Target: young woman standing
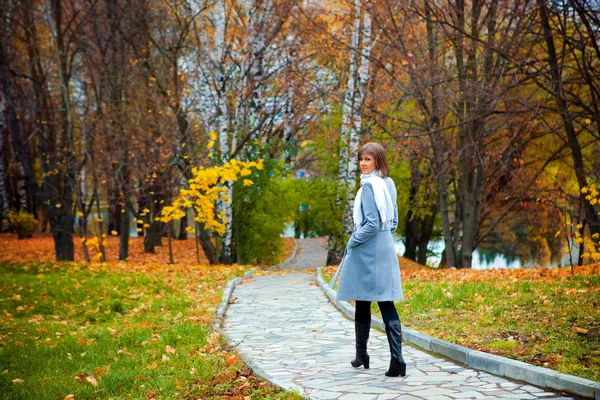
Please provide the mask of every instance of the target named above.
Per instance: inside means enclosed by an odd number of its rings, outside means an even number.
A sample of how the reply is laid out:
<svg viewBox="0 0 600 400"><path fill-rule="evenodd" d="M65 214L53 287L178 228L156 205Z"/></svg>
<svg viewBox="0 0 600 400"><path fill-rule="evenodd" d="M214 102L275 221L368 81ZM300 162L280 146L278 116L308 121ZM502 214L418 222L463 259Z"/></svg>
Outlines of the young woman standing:
<svg viewBox="0 0 600 400"><path fill-rule="evenodd" d="M402 342L400 321L393 301L403 299L399 266L392 233L397 228L398 218L396 200L397 194L394 182L389 177L389 168L387 164L385 148L376 143L368 143L360 148L358 155L361 172L361 187L356 195L353 214L355 227L353 233L346 246L346 254L340 277L337 296L339 300L355 300L356 304L355 322L356 356L351 366L369 368L369 356L367 352L367 342L369 337L371 320L370 306L372 301L377 301L383 318L391 355L390 366L385 376L406 376L406 364L402 356Z"/></svg>

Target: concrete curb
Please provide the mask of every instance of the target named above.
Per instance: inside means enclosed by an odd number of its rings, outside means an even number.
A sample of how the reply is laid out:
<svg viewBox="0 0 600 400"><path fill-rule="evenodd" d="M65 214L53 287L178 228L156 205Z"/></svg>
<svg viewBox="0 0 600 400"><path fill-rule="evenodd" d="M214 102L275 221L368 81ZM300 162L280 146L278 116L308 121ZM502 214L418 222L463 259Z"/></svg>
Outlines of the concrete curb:
<svg viewBox="0 0 600 400"><path fill-rule="evenodd" d="M523 381L539 387L547 388L558 391L562 391L590 399L600 400L600 383L518 361L503 357L475 350L441 340L402 326L403 340L430 352L439 354L471 368L488 372L492 374L511 379ZM331 302L344 314L354 320L355 309L346 301L340 301L336 299L337 292L328 286L321 275L321 268L317 268L317 278L319 285ZM371 325L385 330L383 322L380 318L373 317Z"/></svg>
<svg viewBox="0 0 600 400"><path fill-rule="evenodd" d="M245 273L243 277L240 277L229 280L224 291L221 302L216 312L216 317L215 315L216 322L212 326L213 329L219 330L223 321L224 315L228 305L229 301L235 287L245 280L253 276L257 270L270 271L285 267L287 265L295 259L298 249L298 242L294 239L295 247L292 255L287 259L281 263L268 267L259 267Z"/></svg>

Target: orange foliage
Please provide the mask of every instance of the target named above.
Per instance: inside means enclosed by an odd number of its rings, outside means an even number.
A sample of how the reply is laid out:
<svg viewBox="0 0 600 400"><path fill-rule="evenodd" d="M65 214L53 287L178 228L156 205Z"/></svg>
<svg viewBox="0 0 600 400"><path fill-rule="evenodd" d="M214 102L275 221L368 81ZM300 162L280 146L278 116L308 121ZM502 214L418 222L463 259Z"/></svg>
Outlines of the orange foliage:
<svg viewBox="0 0 600 400"><path fill-rule="evenodd" d="M31 261L55 262L55 258L53 237L49 235L37 235L32 238L19 240L15 234L0 234L0 261L24 262ZM167 242L165 237L161 247L156 247L156 254L143 252L143 238L130 238L128 262L118 262L119 237L110 236L104 240L108 262L114 262L130 267L141 264L158 265L167 265L169 260ZM196 264L196 249L193 237L186 240L172 240L175 263L182 264ZM84 262L82 245L79 238L75 238L75 262ZM294 241L290 238L285 238L283 261L293 253L294 247ZM200 246L200 264L209 264Z"/></svg>
<svg viewBox="0 0 600 400"><path fill-rule="evenodd" d="M485 270L461 269L440 269L424 268L416 270L403 268L405 262L401 262L401 272L402 278L406 280L412 279L433 281L438 280L445 280L453 282L468 282L498 280L550 280L560 278L564 278L572 276L571 268L554 268L550 269L544 268L495 269ZM574 275L600 275L600 263L574 268Z"/></svg>
<svg viewBox="0 0 600 400"><path fill-rule="evenodd" d="M37 261L55 262L55 258L53 237L49 235L37 235L32 238L20 240L13 234L1 234L0 239L0 261L12 261L16 262ZM167 238L163 240L164 246L156 248L156 254L143 252L143 238L130 238L129 251L129 260L136 264L149 262L167 264L168 257ZM193 237L183 241L173 240L173 249L175 260L182 263L196 263L196 249ZM118 261L119 243L119 237L111 236L104 239L106 254L108 261ZM79 238L75 238L75 261L84 262L82 245ZM208 261L200 247L200 260L202 264L208 264Z"/></svg>
<svg viewBox="0 0 600 400"><path fill-rule="evenodd" d="M550 269L544 268L497 269L484 270L462 269L436 269L425 267L415 262L399 256L400 267L402 279L406 281L415 280L437 281L440 280L451 282L467 282L501 280L548 280L564 278L572 276L571 268L554 268ZM600 275L600 263L574 268L574 275ZM324 275L330 279L338 266L324 267Z"/></svg>

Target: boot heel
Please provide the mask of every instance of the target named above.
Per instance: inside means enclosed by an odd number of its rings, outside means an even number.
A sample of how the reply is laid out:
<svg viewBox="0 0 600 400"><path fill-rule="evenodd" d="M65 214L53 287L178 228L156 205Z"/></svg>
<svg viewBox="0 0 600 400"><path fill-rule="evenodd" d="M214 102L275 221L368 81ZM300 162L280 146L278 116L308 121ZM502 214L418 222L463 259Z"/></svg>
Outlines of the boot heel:
<svg viewBox="0 0 600 400"><path fill-rule="evenodd" d="M402 377L406 376L406 363L401 361L399 371L400 372L400 376Z"/></svg>
<svg viewBox="0 0 600 400"><path fill-rule="evenodd" d="M357 355L355 359L351 361L351 365L356 368L363 366L364 366L365 369L369 369L370 356L366 355L361 356Z"/></svg>

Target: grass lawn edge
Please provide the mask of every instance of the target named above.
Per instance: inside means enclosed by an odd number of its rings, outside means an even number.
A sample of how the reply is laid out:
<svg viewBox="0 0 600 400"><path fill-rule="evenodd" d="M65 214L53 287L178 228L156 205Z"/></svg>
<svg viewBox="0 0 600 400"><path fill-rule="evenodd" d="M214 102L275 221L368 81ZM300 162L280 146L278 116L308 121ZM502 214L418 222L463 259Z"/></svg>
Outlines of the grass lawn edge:
<svg viewBox="0 0 600 400"><path fill-rule="evenodd" d="M409 328L403 327L403 339L408 342L429 353L443 356L468 367L511 379L523 381L534 385L565 392L592 399L600 400L600 384L594 381L563 373L547 368L541 367L504 357L476 350L463 346L447 342L419 332ZM316 273L319 286L331 302L335 306L349 319L354 320L354 307L345 301L336 300L336 292L323 277L323 270L319 266ZM384 331L385 327L381 318L372 316L372 326Z"/></svg>

